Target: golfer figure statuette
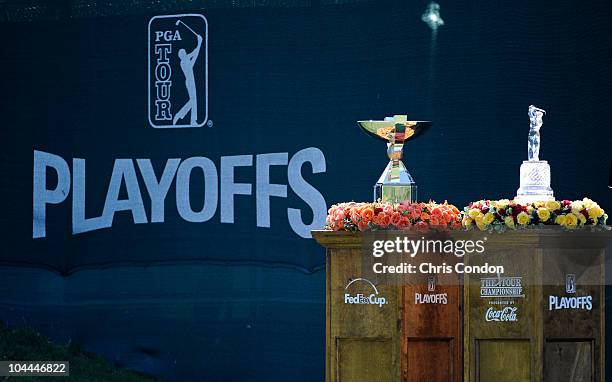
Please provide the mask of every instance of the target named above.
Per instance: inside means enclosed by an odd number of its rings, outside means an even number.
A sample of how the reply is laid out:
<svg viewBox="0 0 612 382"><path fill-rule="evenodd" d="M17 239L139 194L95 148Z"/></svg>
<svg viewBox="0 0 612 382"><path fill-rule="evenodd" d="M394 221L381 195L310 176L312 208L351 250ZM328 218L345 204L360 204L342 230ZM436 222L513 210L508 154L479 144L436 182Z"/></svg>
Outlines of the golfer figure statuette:
<svg viewBox="0 0 612 382"><path fill-rule="evenodd" d="M531 105L528 110L528 115L530 119L530 128L528 136L528 160L523 162L520 168L520 187L517 192L516 200L520 202L527 203L542 201L554 200L553 190L550 186L551 182L550 167L547 162L539 159L540 141L540 129L543 124L542 117L546 113L544 110Z"/></svg>
<svg viewBox="0 0 612 382"><path fill-rule="evenodd" d="M408 121L406 115L396 115L392 117L387 117L381 121L370 120L364 121L358 121L359 127L369 135L387 141L387 154L390 161L374 187L374 200L396 203L403 201L417 201L417 187L414 180L406 168L402 161L403 153L403 146L406 141L415 139L426 131L431 125L431 121Z"/></svg>

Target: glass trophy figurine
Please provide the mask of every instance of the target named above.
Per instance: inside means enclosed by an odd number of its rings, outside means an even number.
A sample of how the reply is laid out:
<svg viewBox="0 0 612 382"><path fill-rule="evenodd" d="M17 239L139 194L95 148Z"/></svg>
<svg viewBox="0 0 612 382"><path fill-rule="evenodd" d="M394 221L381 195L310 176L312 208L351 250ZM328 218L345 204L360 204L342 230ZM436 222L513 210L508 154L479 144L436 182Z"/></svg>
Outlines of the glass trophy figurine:
<svg viewBox="0 0 612 382"><path fill-rule="evenodd" d="M406 115L396 115L392 117L387 117L381 121L370 120L366 121L358 121L359 127L369 135L387 142L387 153L390 161L374 187L374 201L380 200L384 202L398 203L404 201L409 201L413 202L417 201L417 187L414 180L406 168L402 161L403 151L403 146L406 141L415 139L426 131L431 125L431 121L408 121Z"/></svg>
<svg viewBox="0 0 612 382"><path fill-rule="evenodd" d="M550 167L547 162L539 159L540 141L540 129L543 124L542 119L545 111L532 105L529 108L528 113L530 120L530 128L528 138L528 160L523 162L520 168L520 187L517 191L517 195L515 200L521 203L530 203L538 201L543 201L554 200L554 196L553 191L550 185L551 181Z"/></svg>

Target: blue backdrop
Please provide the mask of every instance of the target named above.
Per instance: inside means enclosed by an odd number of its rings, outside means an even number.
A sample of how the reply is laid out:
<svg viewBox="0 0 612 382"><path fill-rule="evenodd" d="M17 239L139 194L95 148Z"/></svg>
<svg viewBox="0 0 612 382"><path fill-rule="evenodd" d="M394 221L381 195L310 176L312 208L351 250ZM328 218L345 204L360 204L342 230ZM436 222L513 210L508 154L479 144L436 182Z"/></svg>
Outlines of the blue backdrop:
<svg viewBox="0 0 612 382"><path fill-rule="evenodd" d="M405 163L419 185L419 199L449 200L460 207L472 200L515 196L520 164L526 157L529 104L546 109L540 157L551 163L553 188L558 198L576 199L587 195L612 212L612 199L607 185L611 154L609 92L612 78L610 21L612 5L601 0L585 5L549 1L519 5L484 1L440 3L445 24L436 35L420 19L427 2L352 2L340 4L318 2L254 4L206 2L133 5L125 9L113 2L86 10L82 1L40 16L24 17L6 11L0 27L3 38L0 58L3 124L0 133L0 183L2 250L0 257L0 318L11 325L29 325L61 342L72 340L123 365L173 380L323 380L324 370L324 252L311 239L301 237L291 223L291 213L306 227L321 225L321 201L371 200L373 184L386 165L385 146L359 132L354 121L407 113L414 119L432 119L434 126L425 136L405 146ZM212 127L155 130L148 122L148 21L157 14L201 13L208 19L208 116ZM33 238L33 225L42 222L33 210L33 199L44 194L34 188L35 150L59 156L67 165L72 185L86 188L84 202L86 218L102 216L117 159L127 159L134 170L148 224L135 224L133 210L115 212L111 227L73 235L74 214L83 208L74 201L74 188L68 187L60 204L46 204L45 237ZM170 158L185 159L206 156L218 171L213 196L204 192L212 177L192 172L188 198L194 211L217 197L214 215L202 223L188 222L180 212L174 177L164 203L163 222L152 223L151 201L137 159L150 159L158 179ZM262 154L279 153L288 159L270 167L270 183L286 185L286 197L272 196L268 208L256 192L265 179L257 167ZM224 198L223 184L250 183L250 194ZM54 189L60 177L50 168L43 170L47 189ZM224 173L223 157L251 162ZM118 198L134 201L124 177ZM77 171L73 157L86 160L86 177ZM233 208L233 223L222 217L222 208ZM264 226L258 207L270 213L269 227Z"/></svg>

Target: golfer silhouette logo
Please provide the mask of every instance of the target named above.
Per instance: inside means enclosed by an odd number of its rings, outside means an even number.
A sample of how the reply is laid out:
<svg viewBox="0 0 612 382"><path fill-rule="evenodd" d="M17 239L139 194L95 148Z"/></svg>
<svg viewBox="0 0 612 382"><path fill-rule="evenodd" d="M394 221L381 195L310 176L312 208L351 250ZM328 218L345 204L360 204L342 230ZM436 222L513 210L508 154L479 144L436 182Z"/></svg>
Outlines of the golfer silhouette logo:
<svg viewBox="0 0 612 382"><path fill-rule="evenodd" d="M207 47L207 22L203 15L195 14L182 14L180 15L166 15L153 17L149 23L149 92L148 115L150 126L157 128L187 128L204 126L208 120Z"/></svg>

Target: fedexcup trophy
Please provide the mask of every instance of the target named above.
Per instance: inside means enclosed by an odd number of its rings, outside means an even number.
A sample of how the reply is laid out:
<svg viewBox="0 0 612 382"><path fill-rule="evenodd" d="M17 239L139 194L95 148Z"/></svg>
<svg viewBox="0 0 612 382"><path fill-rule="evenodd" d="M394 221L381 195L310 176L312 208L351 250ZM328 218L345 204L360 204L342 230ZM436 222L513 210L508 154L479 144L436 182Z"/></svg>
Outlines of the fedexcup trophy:
<svg viewBox="0 0 612 382"><path fill-rule="evenodd" d="M385 202L391 202L395 203L408 200L413 202L417 200L417 186L402 161L403 152L402 151L404 143L408 140L413 140L426 131L431 125L431 121L408 121L406 115L396 115L392 117L387 117L381 121L358 121L358 125L369 135L386 141L388 148L387 153L390 160L387 166L374 187L374 200L381 200Z"/></svg>
<svg viewBox="0 0 612 382"><path fill-rule="evenodd" d="M532 105L529 108L528 113L530 120L530 128L528 138L528 160L523 162L520 168L520 187L517 191L516 200L523 203L528 203L540 201L554 200L553 190L550 185L551 181L550 167L547 162L539 159L540 139L540 129L543 123L541 118L546 112Z"/></svg>

